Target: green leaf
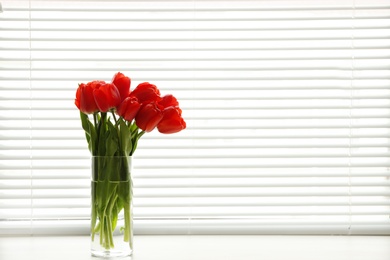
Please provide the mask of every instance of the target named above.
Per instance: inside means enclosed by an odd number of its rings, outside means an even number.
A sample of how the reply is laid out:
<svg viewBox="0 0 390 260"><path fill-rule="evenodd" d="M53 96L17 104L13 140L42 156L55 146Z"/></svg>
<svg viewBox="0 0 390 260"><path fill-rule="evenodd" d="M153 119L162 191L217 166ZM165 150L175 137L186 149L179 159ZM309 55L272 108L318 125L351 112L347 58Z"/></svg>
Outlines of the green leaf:
<svg viewBox="0 0 390 260"><path fill-rule="evenodd" d="M107 118L106 113L101 113L101 117L99 121L98 130L98 134L97 143L98 141L97 150L97 155L101 155L102 156L106 155L106 142L107 122Z"/></svg>
<svg viewBox="0 0 390 260"><path fill-rule="evenodd" d="M121 119L119 124L120 126L119 134L122 151L124 156L128 156L130 153L132 149L132 146L131 133L128 127L124 121L122 120Z"/></svg>
<svg viewBox="0 0 390 260"><path fill-rule="evenodd" d="M133 138L133 143L134 143L132 151L131 150L130 155L133 155L138 145L138 142L141 137L145 134L145 131L141 131L138 135L137 133Z"/></svg>
<svg viewBox="0 0 390 260"><path fill-rule="evenodd" d="M108 129L106 133L106 156L114 156L118 149L118 136L117 131L115 127L112 123L113 122L108 121L107 123Z"/></svg>
<svg viewBox="0 0 390 260"><path fill-rule="evenodd" d="M87 142L88 142L88 148L93 156L94 155L96 154L96 144L97 136L94 124L90 121L88 115L84 114L85 113L80 112L80 117L82 125L83 130L84 129Z"/></svg>
<svg viewBox="0 0 390 260"><path fill-rule="evenodd" d="M134 123L130 125L130 130L132 134L137 131L138 131L138 127L135 122Z"/></svg>
<svg viewBox="0 0 390 260"><path fill-rule="evenodd" d="M118 190L118 195L120 199L121 199L123 204L129 204L131 200L131 180L127 180L129 181L122 181L119 183Z"/></svg>
<svg viewBox="0 0 390 260"><path fill-rule="evenodd" d="M89 124L88 126L89 119L88 115L87 115L80 111L80 117L82 125L82 127L85 131L85 132L89 133Z"/></svg>
<svg viewBox="0 0 390 260"><path fill-rule="evenodd" d="M108 208L110 200L113 195L116 191L118 184L114 182L111 182L107 180L102 180L104 181L97 181L96 186L96 192L95 199L96 207L98 211L101 215L104 215L107 208Z"/></svg>
<svg viewBox="0 0 390 260"><path fill-rule="evenodd" d="M85 114L80 111L80 117L82 125L83 130L84 129L87 142L89 143L90 141L90 128L88 123L90 123L88 116L88 115Z"/></svg>
<svg viewBox="0 0 390 260"><path fill-rule="evenodd" d="M88 142L88 147L92 155L96 155L97 153L96 149L97 149L96 145L97 141L97 134L94 126L92 122L88 121L89 130L90 138Z"/></svg>

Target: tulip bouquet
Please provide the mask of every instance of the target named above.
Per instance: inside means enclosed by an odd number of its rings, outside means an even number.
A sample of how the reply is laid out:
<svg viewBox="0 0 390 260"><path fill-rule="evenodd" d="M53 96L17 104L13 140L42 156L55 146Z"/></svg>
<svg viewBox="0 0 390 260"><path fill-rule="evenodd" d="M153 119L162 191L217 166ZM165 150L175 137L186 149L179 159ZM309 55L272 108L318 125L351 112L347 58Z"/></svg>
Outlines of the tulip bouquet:
<svg viewBox="0 0 390 260"><path fill-rule="evenodd" d="M111 158L117 157L126 158L134 154L139 140L144 134L157 128L159 132L166 134L176 133L186 128L186 124L182 117L177 99L172 95L161 96L158 88L154 85L147 82L141 83L132 92L130 89L131 79L118 71L114 76L110 84L103 81L95 81L79 84L76 94L75 104L80 111L81 124L85 132L89 150L93 158L105 158L97 160L92 169L92 181L91 230L92 242L96 234L100 235L100 245L107 250L114 247L112 235L112 231L116 226L119 212L124 208L124 227L120 227L123 233L124 241L129 242L132 250L131 239L131 223L130 208L132 197L131 190L127 189L125 185L131 185L131 178L129 178L129 162L124 158L120 164L114 164ZM125 186L119 183L124 180Z"/></svg>

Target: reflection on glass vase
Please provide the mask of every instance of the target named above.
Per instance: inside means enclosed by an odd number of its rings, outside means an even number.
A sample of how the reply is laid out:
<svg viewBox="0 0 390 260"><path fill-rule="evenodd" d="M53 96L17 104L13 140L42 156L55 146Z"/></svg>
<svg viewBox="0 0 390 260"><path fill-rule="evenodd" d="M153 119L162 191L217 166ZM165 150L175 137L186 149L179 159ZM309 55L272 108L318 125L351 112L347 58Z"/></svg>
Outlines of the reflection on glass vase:
<svg viewBox="0 0 390 260"><path fill-rule="evenodd" d="M121 257L131 255L133 250L132 213L132 181L131 177L132 163L132 157L126 156L92 156L92 163L91 198L91 255L98 257Z"/></svg>

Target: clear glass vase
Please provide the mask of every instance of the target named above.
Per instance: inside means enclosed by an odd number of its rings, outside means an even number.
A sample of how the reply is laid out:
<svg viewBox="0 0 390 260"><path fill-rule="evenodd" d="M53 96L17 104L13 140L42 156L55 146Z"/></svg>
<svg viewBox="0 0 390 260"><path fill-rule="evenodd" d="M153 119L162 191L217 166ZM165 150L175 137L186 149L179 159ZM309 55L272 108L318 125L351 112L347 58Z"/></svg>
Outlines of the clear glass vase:
<svg viewBox="0 0 390 260"><path fill-rule="evenodd" d="M131 177L132 163L132 157L126 156L92 156L92 163L91 198L91 252L92 256L108 258L111 257L121 257L131 255L133 250L132 213L132 181Z"/></svg>

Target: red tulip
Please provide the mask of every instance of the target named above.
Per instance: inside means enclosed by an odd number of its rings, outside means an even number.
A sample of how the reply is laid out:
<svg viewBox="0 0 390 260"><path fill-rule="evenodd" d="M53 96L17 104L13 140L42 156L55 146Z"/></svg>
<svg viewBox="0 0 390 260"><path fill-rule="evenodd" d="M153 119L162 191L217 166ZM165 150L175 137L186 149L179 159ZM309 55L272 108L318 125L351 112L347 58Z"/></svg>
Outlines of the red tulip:
<svg viewBox="0 0 390 260"><path fill-rule="evenodd" d="M121 97L119 92L115 85L111 84L99 84L95 90L93 92L95 100L97 106L101 112L106 112L113 108L117 107L120 103L121 101Z"/></svg>
<svg viewBox="0 0 390 260"><path fill-rule="evenodd" d="M126 98L127 98L130 93L130 89L131 79L120 72L119 72L115 74L112 80L112 84L114 84L117 88L120 94L121 100L122 101Z"/></svg>
<svg viewBox="0 0 390 260"><path fill-rule="evenodd" d="M176 133L186 128L186 123L182 117L181 116L181 108L171 106L163 110L163 118L159 123L157 127L159 132L165 134L169 134Z"/></svg>
<svg viewBox="0 0 390 260"><path fill-rule="evenodd" d="M147 82L145 82L140 84L132 91L130 95L135 97L137 98L139 103L144 103L157 102L161 100L160 93L159 89L154 85Z"/></svg>
<svg viewBox="0 0 390 260"><path fill-rule="evenodd" d="M154 102L153 102L142 106L135 118L136 122L136 125L141 129L146 132L150 132L151 131L156 127L163 117L163 111L162 113L163 108Z"/></svg>
<svg viewBox="0 0 390 260"><path fill-rule="evenodd" d="M131 122L135 117L141 106L138 101L135 97L127 97L120 105L117 109L117 114L122 117L126 120Z"/></svg>
<svg viewBox="0 0 390 260"><path fill-rule="evenodd" d="M95 85L96 85L95 82L91 82L86 84L83 83L79 84L79 86L76 92L76 95L75 104L80 111L86 114L90 114L95 112L98 111L98 108L95 101L93 93Z"/></svg>
<svg viewBox="0 0 390 260"><path fill-rule="evenodd" d="M179 104L177 100L174 96L169 94L170 95L164 95L166 96L162 97L161 101L159 101L159 104L163 106L165 108L172 106L176 107L176 106L180 105Z"/></svg>

